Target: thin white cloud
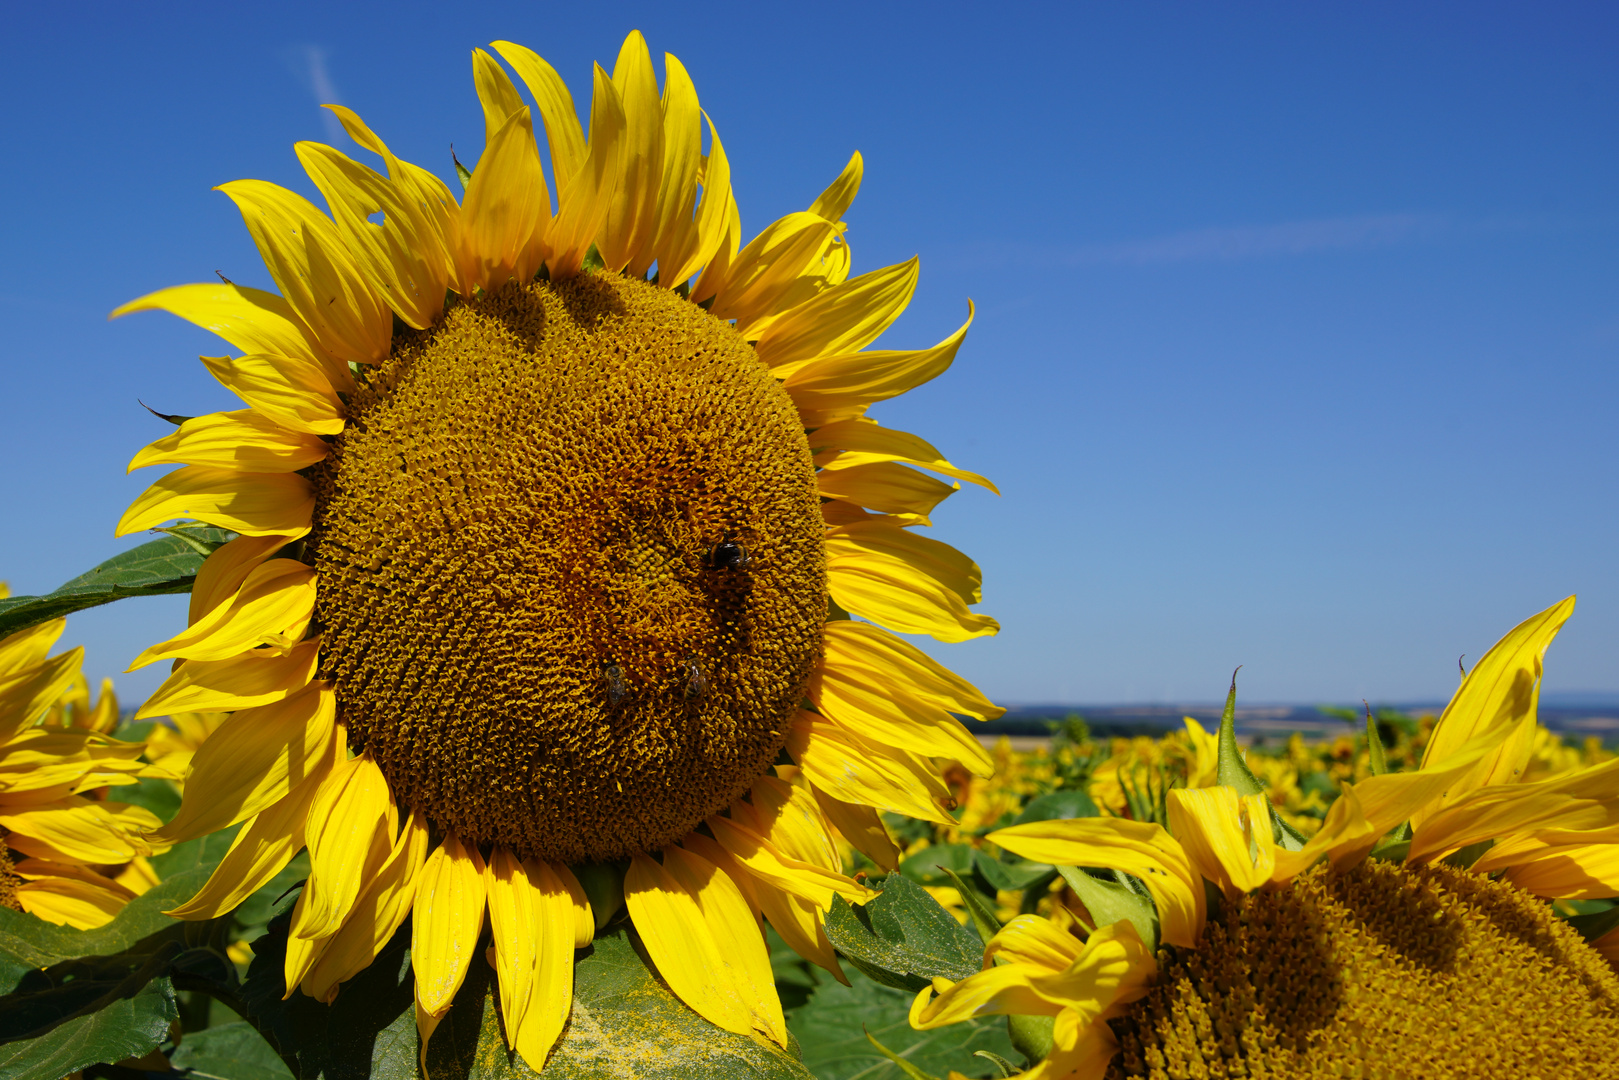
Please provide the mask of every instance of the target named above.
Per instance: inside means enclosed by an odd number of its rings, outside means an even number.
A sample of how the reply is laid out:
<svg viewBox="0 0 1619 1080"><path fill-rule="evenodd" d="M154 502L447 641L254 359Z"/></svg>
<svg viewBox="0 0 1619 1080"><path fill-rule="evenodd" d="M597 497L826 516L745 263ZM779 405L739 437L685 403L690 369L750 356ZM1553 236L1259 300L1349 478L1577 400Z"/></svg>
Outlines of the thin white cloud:
<svg viewBox="0 0 1619 1080"><path fill-rule="evenodd" d="M288 55L289 64L294 74L305 86L315 100L316 105L342 104L340 96L329 74L328 65L329 54L323 46L305 44L295 48ZM345 136L341 123L329 109L319 109L329 142L340 142Z"/></svg>
<svg viewBox="0 0 1619 1080"><path fill-rule="evenodd" d="M1415 214L1382 214L1307 220L1264 225L1205 228L1139 240L1084 246L1068 253L1068 262L1145 265L1205 261L1234 261L1267 257L1297 255L1322 251L1366 249L1393 245L1436 230L1442 223L1434 217Z"/></svg>

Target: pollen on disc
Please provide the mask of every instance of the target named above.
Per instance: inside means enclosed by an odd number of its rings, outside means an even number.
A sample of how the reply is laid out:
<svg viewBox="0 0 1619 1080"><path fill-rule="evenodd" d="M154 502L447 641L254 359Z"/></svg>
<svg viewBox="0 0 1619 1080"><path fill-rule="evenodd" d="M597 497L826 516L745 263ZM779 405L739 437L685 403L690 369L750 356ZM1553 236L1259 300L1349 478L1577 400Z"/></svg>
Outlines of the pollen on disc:
<svg viewBox="0 0 1619 1080"><path fill-rule="evenodd" d="M819 654L826 604L823 526L807 440L789 398L734 328L664 289L613 275L587 275L557 283L540 282L453 304L432 329L398 336L388 362L366 373L330 460L313 470L318 500L314 535L323 677L332 678L351 743L372 752L402 803L420 806L439 829L553 861L604 860L665 846L738 797L775 760Z"/></svg>

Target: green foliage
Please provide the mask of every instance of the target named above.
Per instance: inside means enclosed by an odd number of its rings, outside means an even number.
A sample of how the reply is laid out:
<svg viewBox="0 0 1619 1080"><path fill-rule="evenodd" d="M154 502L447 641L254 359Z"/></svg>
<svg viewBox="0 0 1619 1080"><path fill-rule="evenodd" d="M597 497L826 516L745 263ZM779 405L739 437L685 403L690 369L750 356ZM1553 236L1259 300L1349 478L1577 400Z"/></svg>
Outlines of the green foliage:
<svg viewBox="0 0 1619 1080"><path fill-rule="evenodd" d="M189 1080L292 1080L292 1073L260 1034L248 1022L236 1021L184 1036L183 1042L170 1057L170 1064L177 1070L187 1070Z"/></svg>
<svg viewBox="0 0 1619 1080"><path fill-rule="evenodd" d="M973 1057L973 1050L984 1049L1003 1055L1015 1055L1001 1017L987 1017L928 1031L916 1031L909 1026L908 1011L915 994L880 984L856 971L850 971L848 987L823 976L806 1005L789 1015L788 1026L804 1050L804 1066L820 1080L898 1080L906 1074L884 1057L866 1040L866 1032L925 1074L943 1076L952 1068L968 1076L997 1076L995 1068Z"/></svg>
<svg viewBox="0 0 1619 1080"><path fill-rule="evenodd" d="M49 620L127 597L190 592L196 575L207 555L232 537L230 533L213 528L189 527L170 530L169 535L140 545L103 562L50 593L40 596L20 596L0 600L0 638Z"/></svg>
<svg viewBox="0 0 1619 1080"><path fill-rule="evenodd" d="M826 935L841 955L862 972L883 985L914 992L928 985L935 976L959 981L981 968L983 944L974 933L963 927L920 886L899 873L885 877L881 894L868 904L855 906L836 896L825 923Z"/></svg>

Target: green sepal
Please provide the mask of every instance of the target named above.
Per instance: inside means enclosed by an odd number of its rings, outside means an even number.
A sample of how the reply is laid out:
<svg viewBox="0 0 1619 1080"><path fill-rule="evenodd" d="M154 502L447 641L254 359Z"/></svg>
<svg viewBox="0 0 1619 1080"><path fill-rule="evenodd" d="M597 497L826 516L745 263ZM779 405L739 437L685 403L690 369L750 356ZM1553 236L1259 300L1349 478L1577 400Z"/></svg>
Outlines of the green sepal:
<svg viewBox="0 0 1619 1080"><path fill-rule="evenodd" d="M1403 862L1409 853L1411 842L1410 838L1402 838L1395 834L1390 834L1379 841L1370 851L1369 857L1380 861L1393 862Z"/></svg>
<svg viewBox="0 0 1619 1080"><path fill-rule="evenodd" d="M1217 738L1218 748L1216 778L1218 785L1233 787L1239 796L1260 795L1267 794L1263 784L1248 767L1236 739L1234 720L1236 689L1236 674L1240 667L1233 672L1227 699L1223 709ZM1307 842L1306 838L1280 816L1272 805L1270 809L1273 831L1279 846L1288 851L1301 851Z"/></svg>
<svg viewBox="0 0 1619 1080"><path fill-rule="evenodd" d="M1386 754L1376 722L1373 718L1368 704L1363 702L1366 706L1366 734L1370 769L1373 775L1380 776L1389 772Z"/></svg>
<svg viewBox="0 0 1619 1080"><path fill-rule="evenodd" d="M462 187L464 194L470 184L472 176L472 172L461 163L451 146L452 160L457 177Z"/></svg>
<svg viewBox="0 0 1619 1080"><path fill-rule="evenodd" d="M835 895L824 925L828 939L853 966L880 984L914 992L928 986L936 976L959 981L980 970L984 945L975 933L958 923L923 887L898 873L885 876L880 894L869 903L856 906Z"/></svg>
<svg viewBox="0 0 1619 1080"><path fill-rule="evenodd" d="M866 1038L882 1055L898 1066L901 1072L911 1080L937 1080L939 1079L925 1072L904 1058L890 1050L867 1031Z"/></svg>
<svg viewBox="0 0 1619 1080"><path fill-rule="evenodd" d="M581 268L583 272L592 272L604 269L606 264L596 244L592 243L582 259Z"/></svg>
<svg viewBox="0 0 1619 1080"><path fill-rule="evenodd" d="M50 620L127 597L184 593L191 591L197 573L208 554L233 537L233 533L207 527L166 530L170 535L145 543L105 561L46 595L20 596L0 600L0 639Z"/></svg>
<svg viewBox="0 0 1619 1080"><path fill-rule="evenodd" d="M1119 921L1129 921L1136 929L1150 954L1156 952L1159 939L1159 920L1151 898L1120 882L1099 880L1078 867L1058 867L1058 872L1091 914L1097 929Z"/></svg>
<svg viewBox="0 0 1619 1080"><path fill-rule="evenodd" d="M1032 1067L1045 1059L1049 1054L1054 1044L1054 1016L1009 1014L1007 1018L1007 1028L1009 1039L1016 1050L1024 1056L1027 1066Z"/></svg>
<svg viewBox="0 0 1619 1080"><path fill-rule="evenodd" d="M958 891L980 937L986 947L1001 927L999 920L979 892L968 884L953 870L945 868L946 873Z"/></svg>
<svg viewBox="0 0 1619 1080"><path fill-rule="evenodd" d="M1464 846L1442 859L1443 864L1464 870L1470 869L1496 842L1493 837Z"/></svg>
<svg viewBox="0 0 1619 1080"><path fill-rule="evenodd" d="M973 1056L985 1059L995 1065L1000 1073L1001 1080L1005 1080L1017 1074L1020 1070L1005 1058L986 1050L976 1050ZM1010 1025L1013 1018L1009 1016L1008 1021Z"/></svg>

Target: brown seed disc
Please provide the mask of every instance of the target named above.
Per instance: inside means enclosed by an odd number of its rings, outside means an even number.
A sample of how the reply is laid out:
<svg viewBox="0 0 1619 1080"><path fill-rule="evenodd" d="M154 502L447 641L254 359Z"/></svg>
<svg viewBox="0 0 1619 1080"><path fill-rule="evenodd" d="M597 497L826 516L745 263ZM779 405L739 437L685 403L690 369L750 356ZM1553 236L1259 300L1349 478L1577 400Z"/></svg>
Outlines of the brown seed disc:
<svg viewBox="0 0 1619 1080"><path fill-rule="evenodd" d="M1318 867L1279 891L1254 893L1226 905L1222 918L1211 918L1197 949L1163 950L1156 987L1112 1024L1120 1046L1107 1078L1268 1077L1307 1080L1330 1077L1444 1080L1520 1077L1613 1077L1619 1074L1619 980L1604 959L1544 902L1508 884L1444 865L1416 868L1369 860L1340 874Z"/></svg>
<svg viewBox="0 0 1619 1080"><path fill-rule="evenodd" d="M401 804L420 806L435 825L474 842L561 862L614 859L666 846L736 798L774 762L820 652L826 605L823 523L806 436L788 396L733 327L663 289L614 275L584 276L555 284L542 282L455 304L430 331L402 334L350 403L351 419L328 461L312 470L317 490L315 552L324 677L332 679L351 742L374 755Z"/></svg>

